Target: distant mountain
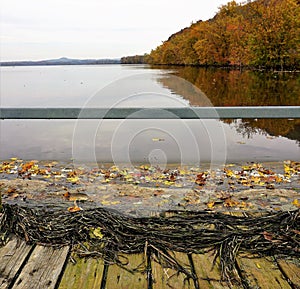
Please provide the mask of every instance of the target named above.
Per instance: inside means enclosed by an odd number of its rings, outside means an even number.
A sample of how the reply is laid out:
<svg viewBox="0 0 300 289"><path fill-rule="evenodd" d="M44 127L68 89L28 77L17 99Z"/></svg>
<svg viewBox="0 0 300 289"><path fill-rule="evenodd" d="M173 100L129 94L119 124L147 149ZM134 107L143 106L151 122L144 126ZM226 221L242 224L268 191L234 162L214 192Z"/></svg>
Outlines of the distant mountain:
<svg viewBox="0 0 300 289"><path fill-rule="evenodd" d="M105 64L120 64L122 60L118 59L69 59L71 58L61 57L63 58L46 60L34 61L16 61L0 62L0 66L32 66L51 65L84 65Z"/></svg>

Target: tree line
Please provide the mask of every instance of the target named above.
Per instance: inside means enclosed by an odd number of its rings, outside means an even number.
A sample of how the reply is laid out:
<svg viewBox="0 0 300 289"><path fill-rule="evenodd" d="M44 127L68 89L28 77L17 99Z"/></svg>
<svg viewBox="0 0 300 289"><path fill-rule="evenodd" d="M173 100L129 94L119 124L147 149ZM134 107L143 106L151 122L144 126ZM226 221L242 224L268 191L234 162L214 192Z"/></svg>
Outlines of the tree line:
<svg viewBox="0 0 300 289"><path fill-rule="evenodd" d="M300 57L300 16L299 0L257 0L243 5L232 1L221 7L213 19L192 23L190 27L184 29L174 34L167 40L155 49L148 55L144 56L143 61L151 64L221 66L247 66L259 68L274 69L299 69Z"/></svg>
<svg viewBox="0 0 300 289"><path fill-rule="evenodd" d="M135 55L133 56L126 56L121 58L121 64L144 64L146 62L145 57L146 59L147 55Z"/></svg>

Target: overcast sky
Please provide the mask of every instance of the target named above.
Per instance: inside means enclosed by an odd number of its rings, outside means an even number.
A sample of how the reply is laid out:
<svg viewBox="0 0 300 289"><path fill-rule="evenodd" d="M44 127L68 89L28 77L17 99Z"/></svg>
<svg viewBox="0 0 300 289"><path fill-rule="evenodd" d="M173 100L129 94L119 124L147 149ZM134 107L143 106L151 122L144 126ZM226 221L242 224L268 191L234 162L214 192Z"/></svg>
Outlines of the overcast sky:
<svg viewBox="0 0 300 289"><path fill-rule="evenodd" d="M2 61L13 60L35 60L65 57L74 58L118 58L123 56L148 53L163 42L172 34L198 20L206 20L213 17L220 6L226 4L229 0L211 0L207 1L201 0L150 0L144 1L138 0L13 0L0 0L1 21L0 32L0 56Z"/></svg>

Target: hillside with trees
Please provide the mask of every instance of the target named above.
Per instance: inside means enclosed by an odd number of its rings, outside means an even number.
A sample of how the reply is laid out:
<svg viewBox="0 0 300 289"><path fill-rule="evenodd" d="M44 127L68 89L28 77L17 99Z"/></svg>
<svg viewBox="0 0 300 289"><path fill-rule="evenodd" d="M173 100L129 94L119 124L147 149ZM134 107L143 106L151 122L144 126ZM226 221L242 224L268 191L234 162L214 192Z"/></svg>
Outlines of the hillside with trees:
<svg viewBox="0 0 300 289"><path fill-rule="evenodd" d="M261 68L282 70L287 69L295 70L300 68L300 0L258 0L252 2L248 0L246 4L239 4L233 1L219 8L218 12L214 18L207 21L199 21L173 35L150 53L145 60L151 64L221 66L235 66L239 67L246 66Z"/></svg>
<svg viewBox="0 0 300 289"><path fill-rule="evenodd" d="M145 59L146 55L136 55L132 56L126 56L121 58L121 64L143 64L145 63Z"/></svg>

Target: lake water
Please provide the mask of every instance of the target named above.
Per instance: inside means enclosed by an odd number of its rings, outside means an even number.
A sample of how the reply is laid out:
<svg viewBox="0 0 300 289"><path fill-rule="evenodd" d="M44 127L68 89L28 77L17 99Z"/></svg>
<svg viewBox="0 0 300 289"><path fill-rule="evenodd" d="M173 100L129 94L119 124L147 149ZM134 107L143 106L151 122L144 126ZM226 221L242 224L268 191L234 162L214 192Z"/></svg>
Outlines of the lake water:
<svg viewBox="0 0 300 289"><path fill-rule="evenodd" d="M55 160L81 162L113 162L117 164L150 163L154 165L171 163L190 164L209 163L218 165L226 162L257 161L277 161L289 159L300 160L300 120L181 120L66 120L0 120L0 160L15 157L24 159ZM1 94L0 101L1 107L159 107L206 106L287 105L300 105L300 95L299 74L292 74L230 71L219 69L179 68L153 68L141 65L92 65L90 66L46 66L24 67L1 67Z"/></svg>

